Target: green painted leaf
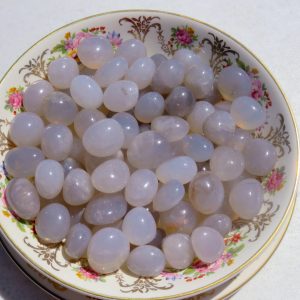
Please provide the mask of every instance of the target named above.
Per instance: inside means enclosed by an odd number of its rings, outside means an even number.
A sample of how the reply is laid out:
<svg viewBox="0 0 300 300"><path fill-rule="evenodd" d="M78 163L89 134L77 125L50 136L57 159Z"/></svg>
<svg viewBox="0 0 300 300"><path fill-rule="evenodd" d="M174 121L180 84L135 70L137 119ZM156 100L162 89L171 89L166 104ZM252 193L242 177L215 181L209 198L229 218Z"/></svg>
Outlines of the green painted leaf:
<svg viewBox="0 0 300 300"><path fill-rule="evenodd" d="M244 62L239 59L236 59L236 62L238 66L244 70L246 70L246 66Z"/></svg>
<svg viewBox="0 0 300 300"><path fill-rule="evenodd" d="M183 275L190 275L194 273L195 271L196 270L192 268L188 268L184 270Z"/></svg>
<svg viewBox="0 0 300 300"><path fill-rule="evenodd" d="M25 229L25 228L24 224L19 221L16 221L16 223L19 229L23 232L27 231Z"/></svg>

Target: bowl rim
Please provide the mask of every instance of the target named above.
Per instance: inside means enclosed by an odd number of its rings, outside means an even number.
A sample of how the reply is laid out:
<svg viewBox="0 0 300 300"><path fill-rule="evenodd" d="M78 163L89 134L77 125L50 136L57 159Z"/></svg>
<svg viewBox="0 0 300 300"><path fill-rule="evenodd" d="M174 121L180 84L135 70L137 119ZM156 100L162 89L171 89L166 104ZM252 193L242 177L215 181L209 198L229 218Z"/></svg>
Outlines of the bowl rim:
<svg viewBox="0 0 300 300"><path fill-rule="evenodd" d="M182 298L187 296L200 294L202 291L211 289L225 282L239 273L259 256L269 245L277 234L288 215L289 210L293 204L293 198L296 197L297 189L299 181L299 149L300 145L298 129L294 114L288 101L281 87L265 64L250 50L240 42L229 34L218 28L198 19L177 13L153 9L140 9L116 10L99 13L78 19L55 29L41 38L19 56L4 74L0 80L0 86L9 73L22 58L26 54L37 45L44 41L50 36L64 28L77 23L96 17L107 15L112 15L122 13L134 13L138 12L145 13L157 13L179 17L202 24L212 29L221 33L228 38L232 40L257 60L274 82L282 96L288 109L295 132L296 143L296 175L292 192L289 198L289 203L279 223L273 232L259 250L246 261L231 272L219 279L200 288L171 296L174 298ZM20 253L22 257L36 269L53 280L75 291L99 297L116 300L116 298L98 293L92 292L82 288L79 288L72 284L64 282L60 279L53 275L43 268L36 266L33 260L8 238L8 235L0 223L0 232L7 242ZM170 299L170 297L168 296L150 298L153 300L159 300ZM118 299L126 300L130 300L130 298L124 297L118 297ZM144 300L146 298L140 298Z"/></svg>

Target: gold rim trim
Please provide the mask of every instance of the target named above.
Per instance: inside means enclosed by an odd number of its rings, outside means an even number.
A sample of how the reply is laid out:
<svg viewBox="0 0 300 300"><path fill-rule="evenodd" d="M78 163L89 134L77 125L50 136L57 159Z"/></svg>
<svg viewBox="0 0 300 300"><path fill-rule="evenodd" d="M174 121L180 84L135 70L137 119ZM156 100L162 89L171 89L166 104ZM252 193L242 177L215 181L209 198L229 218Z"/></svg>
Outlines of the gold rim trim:
<svg viewBox="0 0 300 300"><path fill-rule="evenodd" d="M79 19L60 27L46 35L35 43L22 54L19 57L4 74L0 81L0 86L8 74L24 55L28 53L30 50L53 34L71 25L96 17L112 14L112 15L122 13L134 13L138 12L145 13L156 13L180 17L192 21L202 24L212 29L221 33L232 40L249 53L258 61L275 83L279 90L288 108L291 117L295 132L296 140L296 155L297 159L296 164L296 175L294 183L294 187L290 199L294 198L296 194L299 176L299 135L294 115L285 95L280 86L270 71L260 59L246 47L232 36L217 28L207 23L194 18L179 14L159 10L139 9L133 9L129 10L119 10L96 14ZM271 235L261 248L251 257L241 265L230 273L218 280L200 288L187 292L170 296L150 298L153 300L161 300L178 298L188 296L196 295L207 289L211 289L225 282L243 270L248 265L256 259L272 241L287 217L288 212L294 202L291 200L281 220ZM1 232L4 232L3 236L10 245L18 250L26 261L30 263L35 268L48 277L66 287L79 292L93 296L102 297L109 299L131 300L130 298L122 297L114 298L110 296L92 292L85 289L79 288L72 284L64 282L41 267L36 266L33 260L8 238L6 231L0 224ZM135 298L135 300L144 300L148 298Z"/></svg>

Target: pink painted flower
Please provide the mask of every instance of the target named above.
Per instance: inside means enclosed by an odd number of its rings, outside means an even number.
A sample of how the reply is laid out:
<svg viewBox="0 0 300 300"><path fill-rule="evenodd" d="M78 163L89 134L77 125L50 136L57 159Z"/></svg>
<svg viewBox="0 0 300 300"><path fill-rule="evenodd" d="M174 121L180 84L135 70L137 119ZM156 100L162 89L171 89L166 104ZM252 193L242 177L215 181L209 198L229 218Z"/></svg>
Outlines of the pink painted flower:
<svg viewBox="0 0 300 300"><path fill-rule="evenodd" d="M118 33L114 31L112 32L108 32L107 36L106 37L110 42L112 45L112 46L116 48L120 46L122 42L122 38L120 37L120 33Z"/></svg>
<svg viewBox="0 0 300 300"><path fill-rule="evenodd" d="M184 45L188 45L192 43L193 41L193 40L188 31L184 29L179 29L176 33L176 37L179 44Z"/></svg>
<svg viewBox="0 0 300 300"><path fill-rule="evenodd" d="M263 95L263 90L261 81L258 79L253 79L252 82L252 90L251 95L254 99L259 100Z"/></svg>
<svg viewBox="0 0 300 300"><path fill-rule="evenodd" d="M8 103L10 104L13 109L20 109L22 107L23 101L23 93L18 91L9 95Z"/></svg>
<svg viewBox="0 0 300 300"><path fill-rule="evenodd" d="M271 193L281 189L283 185L283 178L284 174L281 172L276 171L278 170L272 170L271 174L270 174L266 183L265 186L268 192L272 192Z"/></svg>
<svg viewBox="0 0 300 300"><path fill-rule="evenodd" d="M88 267L81 267L78 272L81 276L79 277L84 277L88 279L98 279L99 275L99 274L95 272L91 269Z"/></svg>
<svg viewBox="0 0 300 300"><path fill-rule="evenodd" d="M88 32L83 32L81 31L76 34L74 39L73 40L73 48L71 49L77 49L81 41L85 38L93 36L93 34Z"/></svg>

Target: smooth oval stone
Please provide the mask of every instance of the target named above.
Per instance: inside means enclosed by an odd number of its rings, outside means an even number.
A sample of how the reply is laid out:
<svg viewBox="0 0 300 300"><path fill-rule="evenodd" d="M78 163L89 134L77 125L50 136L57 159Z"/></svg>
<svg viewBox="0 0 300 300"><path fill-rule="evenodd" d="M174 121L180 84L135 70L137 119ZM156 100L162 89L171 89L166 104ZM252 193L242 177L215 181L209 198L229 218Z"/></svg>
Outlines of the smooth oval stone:
<svg viewBox="0 0 300 300"><path fill-rule="evenodd" d="M40 143L44 128L44 122L37 114L29 112L22 112L24 113L17 114L14 118L10 126L9 131L9 135L12 141L18 146L36 146L40 144Z"/></svg>
<svg viewBox="0 0 300 300"><path fill-rule="evenodd" d="M277 160L277 155L275 147L268 141L263 139L250 139L246 144L243 151L245 162L245 168L247 172L253 175L258 176L263 176L268 174L272 169L275 165Z"/></svg>
<svg viewBox="0 0 300 300"><path fill-rule="evenodd" d="M113 83L108 86L104 93L103 100L105 107L111 111L116 112L122 112L127 111L133 108L136 104L138 100L139 90L137 85L135 82L127 80L120 80Z"/></svg>
<svg viewBox="0 0 300 300"><path fill-rule="evenodd" d="M118 48L115 55L118 57L119 56L124 57L127 61L129 66L136 60L139 58L147 56L146 55L146 48L144 44L144 43L139 40L135 39L129 39L131 40L124 41Z"/></svg>
<svg viewBox="0 0 300 300"><path fill-rule="evenodd" d="M44 80L38 80L26 88L26 89L23 95L23 104L26 111L29 112L35 113L41 116L43 113L43 107L44 99L50 94L54 91L54 89L50 83L48 81Z"/></svg>
<svg viewBox="0 0 300 300"><path fill-rule="evenodd" d="M68 175L67 175L63 184L63 195L64 201L70 205L81 205L86 203L90 200L94 193L94 188L92 184L90 176L87 172L82 169L76 168L78 169L71 170Z"/></svg>
<svg viewBox="0 0 300 300"><path fill-rule="evenodd" d="M147 244L152 241L155 237L156 233L156 224L154 219L150 212L149 212L143 207L135 207L129 211L126 215L123 220L122 226L122 230L125 235L128 239L131 244L139 246Z"/></svg>
<svg viewBox="0 0 300 300"><path fill-rule="evenodd" d="M232 106L232 102L228 101L221 101L219 102L218 102L214 105L215 109L225 111L229 113L230 113L231 107Z"/></svg>
<svg viewBox="0 0 300 300"><path fill-rule="evenodd" d="M187 116L187 120L190 126L191 131L195 133L198 133L203 134L203 125L209 115L211 115L215 110L212 104L206 101L197 101L191 113Z"/></svg>
<svg viewBox="0 0 300 300"><path fill-rule="evenodd" d="M210 227L214 229L220 233L223 236L227 235L231 230L232 228L232 223L231 218L224 214L213 214L215 215L208 216L203 222L203 226Z"/></svg>
<svg viewBox="0 0 300 300"><path fill-rule="evenodd" d="M166 260L169 266L175 269L184 269L188 267L192 263L195 256L192 245L189 235L181 233L176 233L167 236L164 240L162 244L162 248L166 258Z"/></svg>
<svg viewBox="0 0 300 300"><path fill-rule="evenodd" d="M143 123L149 123L155 118L162 115L164 111L165 104L164 99L159 93L155 92L148 92L141 96L135 106L134 110L134 114L137 120Z"/></svg>
<svg viewBox="0 0 300 300"><path fill-rule="evenodd" d="M66 238L66 242L64 248L66 253L70 258L74 259L78 259L82 257L87 249L90 240L92 235L91 231L86 225L79 223L71 227L69 232Z"/></svg>
<svg viewBox="0 0 300 300"><path fill-rule="evenodd" d="M87 256L90 267L97 272L101 274L106 274L111 273L116 271L124 264L127 259L129 255L130 250L130 246L127 238L119 229L107 227L100 230L93 235L89 243L87 252Z"/></svg>
<svg viewBox="0 0 300 300"><path fill-rule="evenodd" d="M125 198L128 203L132 206L143 206L147 205L151 203L158 189L158 181L155 173L150 170L146 169L141 169L132 173L129 179L125 189Z"/></svg>
<svg viewBox="0 0 300 300"><path fill-rule="evenodd" d="M82 64L91 69L97 69L101 67L108 61L113 58L114 54L113 49L111 43L107 39L97 36L94 36L83 39L80 43L77 50L77 54Z"/></svg>
<svg viewBox="0 0 300 300"><path fill-rule="evenodd" d="M96 109L82 109L76 116L74 120L74 128L77 135L81 138L86 130L92 125L98 121L102 120L106 118L104 114L98 110Z"/></svg>
<svg viewBox="0 0 300 300"><path fill-rule="evenodd" d="M189 199L193 206L196 210L203 214L211 214L218 210L221 207L224 200L224 188L222 183L218 177L210 172L199 172L194 178L192 182L190 183L189 188Z"/></svg>
<svg viewBox="0 0 300 300"><path fill-rule="evenodd" d="M59 161L63 160L68 157L71 151L73 144L73 137L72 133L69 128L64 125L59 125L53 124L47 126L44 131L41 142L41 148L45 156L51 159Z"/></svg>
<svg viewBox="0 0 300 300"><path fill-rule="evenodd" d="M161 212L169 210L178 204L183 198L185 194L185 190L183 184L177 180L171 180L166 183L160 187L154 199L153 200L153 209L156 211Z"/></svg>
<svg viewBox="0 0 300 300"><path fill-rule="evenodd" d="M252 85L251 80L248 74L242 69L233 65L222 69L218 76L217 83L218 88L225 100L232 100L240 96L246 96L250 95Z"/></svg>
<svg viewBox="0 0 300 300"><path fill-rule="evenodd" d="M91 176L91 180L94 187L99 191L105 193L113 193L118 192L125 188L129 179L130 175L129 169L127 165L123 160L117 159L112 159L104 162L97 167L93 172Z"/></svg>
<svg viewBox="0 0 300 300"><path fill-rule="evenodd" d="M183 119L179 117L173 116L160 116L153 119L151 125L151 129L159 133L163 136L170 142L172 142L180 140L189 132L189 126L188 122Z"/></svg>
<svg viewBox="0 0 300 300"><path fill-rule="evenodd" d="M233 186L230 193L229 198L229 202L231 207L236 214L243 219L251 219L255 217L259 212L263 203L264 195L263 189L260 183L255 179L245 179Z"/></svg>
<svg viewBox="0 0 300 300"><path fill-rule="evenodd" d="M114 223L118 221L126 214L127 210L127 203L124 197L121 193L117 193L113 194L104 194L96 195L87 205L84 214L84 218L87 223L94 225L105 225Z"/></svg>
<svg viewBox="0 0 300 300"><path fill-rule="evenodd" d="M249 132L240 128L236 128L235 132L229 137L225 144L227 146L231 147L236 150L241 151L243 151L244 148L246 143L250 138L251 140L251 136Z"/></svg>
<svg viewBox="0 0 300 300"><path fill-rule="evenodd" d="M202 262L207 263L212 263L219 259L223 253L225 246L223 238L219 232L212 228L203 226L201 226L196 228L193 232L191 236L191 240L194 251L196 255Z"/></svg>
<svg viewBox="0 0 300 300"><path fill-rule="evenodd" d="M184 83L187 88L192 92L193 96L197 99L203 99L207 97L212 93L214 81L214 76L212 68L208 65L204 64L199 64L195 66L194 66L188 70L187 74L185 76Z"/></svg>
<svg viewBox="0 0 300 300"><path fill-rule="evenodd" d="M190 90L187 88L183 86L178 86L174 88L166 99L165 106L166 110L169 115L173 115L181 117L184 117L191 113L193 109L195 104L195 100Z"/></svg>
<svg viewBox="0 0 300 300"><path fill-rule="evenodd" d="M194 160L192 159L188 156L177 156L161 164L156 170L156 174L158 179L163 183L165 183L171 180L177 180L183 184L185 184L191 181L196 174L197 172L197 166Z"/></svg>
<svg viewBox="0 0 300 300"><path fill-rule="evenodd" d="M218 110L208 116L203 126L203 129L204 135L214 143L218 145L222 145L225 144L235 131L235 123L233 119L230 114L224 111L218 111Z"/></svg>
<svg viewBox="0 0 300 300"><path fill-rule="evenodd" d="M184 201L180 201L178 204L171 209L167 211L160 213L160 226L168 233L174 233L176 232L190 234L197 225L198 221L197 213L188 202Z"/></svg>
<svg viewBox="0 0 300 300"><path fill-rule="evenodd" d="M243 96L244 97L239 97L233 100L230 112L236 124L241 128L247 130L253 130L261 126L265 123L266 119L266 112L260 103L251 97Z"/></svg>
<svg viewBox="0 0 300 300"><path fill-rule="evenodd" d="M197 54L191 50L189 49L183 48L178 50L177 50L174 55L174 59L178 60L179 61L183 64L185 68L185 72L186 72L192 68L192 67L197 66L204 64L204 65L208 65L207 61L204 57Z"/></svg>
<svg viewBox="0 0 300 300"><path fill-rule="evenodd" d="M6 189L6 197L9 207L21 218L27 220L32 220L36 217L40 210L40 199L36 189L32 183L28 179L24 178L17 178L10 181Z"/></svg>
<svg viewBox="0 0 300 300"><path fill-rule="evenodd" d="M145 246L140 246L132 250L127 260L127 266L130 271L134 274L138 276L149 277L154 277L159 275L163 271L166 262L165 257L162 251L156 247L149 245L143 245Z"/></svg>
<svg viewBox="0 0 300 300"><path fill-rule="evenodd" d="M86 153L86 152L83 146L81 139L77 138L79 137L74 136L73 139L73 141L70 153L69 154L70 157L74 159L78 162L83 163L84 157L84 153Z"/></svg>
<svg viewBox="0 0 300 300"><path fill-rule="evenodd" d="M151 58L147 57L141 57L134 61L131 65L126 74L125 78L136 83L139 89L143 89L150 85L156 68L155 64Z"/></svg>
<svg viewBox="0 0 300 300"><path fill-rule="evenodd" d="M121 126L124 132L124 136L125 138L123 146L124 149L127 149L134 137L138 134L139 134L139 126L137 120L130 114L126 112L122 112L115 114L112 118L118 122Z"/></svg>
<svg viewBox="0 0 300 300"><path fill-rule="evenodd" d="M99 85L100 87L104 88L117 81L121 80L125 75L128 69L128 64L125 58L123 57L116 57L111 60L105 63L102 67L97 70L94 76L94 78Z"/></svg>
<svg viewBox="0 0 300 300"><path fill-rule="evenodd" d="M111 155L115 153L120 150L124 143L124 133L122 128L118 122L112 119L105 119L98 121L92 125L84 132L82 141L85 148L89 153L95 156L99 157L103 157Z"/></svg>
<svg viewBox="0 0 300 300"><path fill-rule="evenodd" d="M103 94L102 90L94 79L86 75L79 75L75 77L74 77L71 83L70 89L70 93L75 102L80 106L84 108L91 109L95 109L99 107L102 103Z"/></svg>
<svg viewBox="0 0 300 300"><path fill-rule="evenodd" d="M168 59L163 55L164 54L158 53L153 55L150 57L154 62L157 69L161 63L166 60Z"/></svg>
<svg viewBox="0 0 300 300"><path fill-rule="evenodd" d="M51 203L42 209L37 216L35 223L35 227L38 237L45 242L50 243L57 243L62 241L67 235L69 231L70 225L70 215L67 208L63 205L58 203Z"/></svg>
<svg viewBox="0 0 300 300"><path fill-rule="evenodd" d="M63 186L64 180L64 172L63 168L60 163L54 160L46 159L39 163L36 169L35 174L35 184L38 191L41 196L46 199L51 199L57 196L61 191Z"/></svg>
<svg viewBox="0 0 300 300"><path fill-rule="evenodd" d="M223 181L228 181L233 180L239 177L243 173L245 164L244 158L240 151L234 149L226 146L218 146L214 151L210 160L210 168L212 172L216 175Z"/></svg>
<svg viewBox="0 0 300 300"><path fill-rule="evenodd" d="M147 244L149 245L156 246L154 247L161 248L162 244L163 241L166 236L166 234L164 230L159 228L158 228L156 232L156 235L154 239L149 243Z"/></svg>
<svg viewBox="0 0 300 300"><path fill-rule="evenodd" d="M128 148L127 153L127 158L130 164L134 167L140 169L153 169L157 168L160 164L168 159L172 156L172 150L170 145L168 141L161 135L153 131L145 131L145 132L138 134L132 141Z"/></svg>
<svg viewBox="0 0 300 300"><path fill-rule="evenodd" d="M85 205L77 206L72 206L68 205L67 207L70 214L71 220L71 226L72 226L81 222L85 209Z"/></svg>
<svg viewBox="0 0 300 300"><path fill-rule="evenodd" d="M186 136L185 136L183 140L182 141L182 150L184 154L190 157L197 162L203 162L208 161L212 156L214 151L214 147L212 143L212 142L203 136L198 134L191 134Z"/></svg>
<svg viewBox="0 0 300 300"><path fill-rule="evenodd" d="M79 74L79 69L77 63L73 58L67 57L61 57L51 62L48 67L48 71L47 75L50 82L55 88L60 89L66 89L70 87L71 82L73 78Z"/></svg>
<svg viewBox="0 0 300 300"><path fill-rule="evenodd" d="M22 147L17 147L12 149L8 151L5 157L4 162L5 168L9 175L13 177L30 177L34 176L37 165L45 158L42 152L39 148L33 147L24 146Z"/></svg>
<svg viewBox="0 0 300 300"><path fill-rule="evenodd" d="M48 95L45 99L43 107L43 113L46 119L51 123L56 124L60 124L68 126L73 122L78 111L76 104L70 96L63 92L55 91Z"/></svg>

